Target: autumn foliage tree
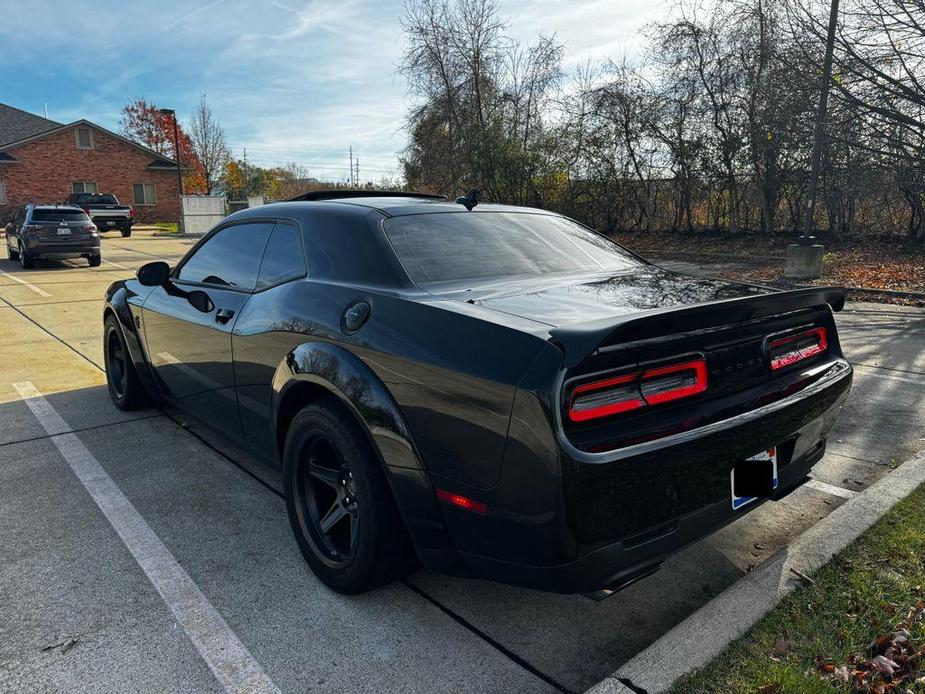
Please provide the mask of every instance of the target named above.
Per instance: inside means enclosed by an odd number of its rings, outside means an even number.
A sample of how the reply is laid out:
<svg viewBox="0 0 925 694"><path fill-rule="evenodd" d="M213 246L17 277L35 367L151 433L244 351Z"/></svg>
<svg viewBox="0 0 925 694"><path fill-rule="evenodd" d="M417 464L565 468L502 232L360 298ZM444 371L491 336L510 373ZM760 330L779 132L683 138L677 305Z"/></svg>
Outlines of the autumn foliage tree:
<svg viewBox="0 0 925 694"><path fill-rule="evenodd" d="M552 208L604 231L760 232L767 236L801 231L806 203L830 4L829 0L680 0L663 19L646 27L634 57L610 56L579 65L569 79L563 80L563 47L555 37L539 36L528 46L508 35L499 0L406 0L402 24L406 48L399 68L412 94L406 121L409 143L401 158L408 187L455 195L477 187L488 201ZM829 234L903 234L925 241L925 0L841 0L814 229Z"/></svg>
<svg viewBox="0 0 925 694"><path fill-rule="evenodd" d="M158 106L141 98L137 98L122 107L120 123L121 134L164 156L176 159L174 138L174 123L172 115L161 113ZM179 140L179 154L181 165L187 168L184 174L184 192L191 194L204 194L208 193L205 175L202 164L197 156L191 139L178 122Z"/></svg>

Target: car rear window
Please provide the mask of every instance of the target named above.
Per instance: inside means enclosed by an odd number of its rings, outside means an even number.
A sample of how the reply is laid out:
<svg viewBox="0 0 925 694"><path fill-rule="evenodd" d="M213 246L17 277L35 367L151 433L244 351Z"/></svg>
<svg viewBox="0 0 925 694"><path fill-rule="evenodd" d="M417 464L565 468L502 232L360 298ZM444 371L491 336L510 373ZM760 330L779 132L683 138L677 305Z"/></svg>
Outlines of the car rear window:
<svg viewBox="0 0 925 694"><path fill-rule="evenodd" d="M33 222L74 222L89 221L87 215L81 210L67 210L45 209L38 208L33 210L31 218Z"/></svg>
<svg viewBox="0 0 925 694"><path fill-rule="evenodd" d="M86 194L77 194L76 201L82 204L119 204L115 196L111 194L96 194L88 193Z"/></svg>
<svg viewBox="0 0 925 694"><path fill-rule="evenodd" d="M640 261L618 245L568 219L551 215L504 212L472 212L411 215L385 220L384 229L404 268L414 282L420 285L534 276L558 273L620 271L639 265Z"/></svg>

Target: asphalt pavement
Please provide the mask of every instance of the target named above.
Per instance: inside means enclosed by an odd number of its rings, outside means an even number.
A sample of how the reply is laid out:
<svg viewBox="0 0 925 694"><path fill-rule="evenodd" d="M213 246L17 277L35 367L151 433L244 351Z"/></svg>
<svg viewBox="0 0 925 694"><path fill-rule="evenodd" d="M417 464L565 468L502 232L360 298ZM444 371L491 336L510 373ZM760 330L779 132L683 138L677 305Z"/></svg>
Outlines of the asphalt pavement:
<svg viewBox="0 0 925 694"><path fill-rule="evenodd" d="M291 536L277 472L240 449L230 446L185 414L164 408L124 414L110 404L102 371L102 295L107 285L154 258L177 261L193 242L141 234L125 239L109 234L103 238L103 266L89 270L84 260L49 263L29 272L4 259L0 267L0 691L150 692L228 691L235 672L263 673L254 690L291 692L440 691L499 692L582 691L610 673L658 637L839 505L925 445L925 310L870 304L851 304L837 317L844 350L856 368L855 386L812 482L777 503L770 503L670 559L660 572L599 603L579 595L563 596L418 571L392 586L361 596L340 596L326 589L307 569Z"/></svg>

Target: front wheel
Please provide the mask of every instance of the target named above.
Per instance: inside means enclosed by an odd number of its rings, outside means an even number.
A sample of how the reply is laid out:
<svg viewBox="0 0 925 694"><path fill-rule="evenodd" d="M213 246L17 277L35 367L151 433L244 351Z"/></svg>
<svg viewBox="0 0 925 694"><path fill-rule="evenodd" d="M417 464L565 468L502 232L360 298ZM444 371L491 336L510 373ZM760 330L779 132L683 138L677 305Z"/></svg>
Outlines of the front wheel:
<svg viewBox="0 0 925 694"><path fill-rule="evenodd" d="M91 267L99 267L101 264L101 255L90 255L88 258L90 268Z"/></svg>
<svg viewBox="0 0 925 694"><path fill-rule="evenodd" d="M151 399L140 380L128 350L116 318L111 314L106 317L104 325L104 359L108 389L113 402L119 409L127 411L141 409L151 404Z"/></svg>
<svg viewBox="0 0 925 694"><path fill-rule="evenodd" d="M297 541L307 563L320 580L335 591L348 594L364 592L392 581L398 574L402 561L405 539L405 531L377 456L356 422L332 399L306 406L294 417L287 434L284 452L284 484L289 517Z"/></svg>

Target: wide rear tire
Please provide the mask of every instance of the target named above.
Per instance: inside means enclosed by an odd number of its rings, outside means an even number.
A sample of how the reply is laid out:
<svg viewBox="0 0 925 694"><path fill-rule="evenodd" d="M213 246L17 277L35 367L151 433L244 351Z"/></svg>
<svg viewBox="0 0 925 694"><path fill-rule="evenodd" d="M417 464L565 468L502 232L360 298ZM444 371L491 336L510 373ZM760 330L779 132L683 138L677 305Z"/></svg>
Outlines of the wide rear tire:
<svg viewBox="0 0 925 694"><path fill-rule="evenodd" d="M111 314L106 317L104 324L104 362L106 369L107 384L111 398L117 408L127 411L142 409L152 404L152 399L141 382L127 348L121 329L115 317Z"/></svg>
<svg viewBox="0 0 925 694"><path fill-rule="evenodd" d="M288 513L295 537L306 561L319 579L336 592L351 594L360 593L391 582L398 576L404 554L406 533L377 455L357 423L334 399L328 399L306 406L294 417L287 434L284 451L284 484Z"/></svg>
<svg viewBox="0 0 925 694"><path fill-rule="evenodd" d="M122 237L130 237L132 233L132 229L120 229Z"/></svg>
<svg viewBox="0 0 925 694"><path fill-rule="evenodd" d="M92 255L88 257L89 265L91 267L99 267L101 264L101 255Z"/></svg>

